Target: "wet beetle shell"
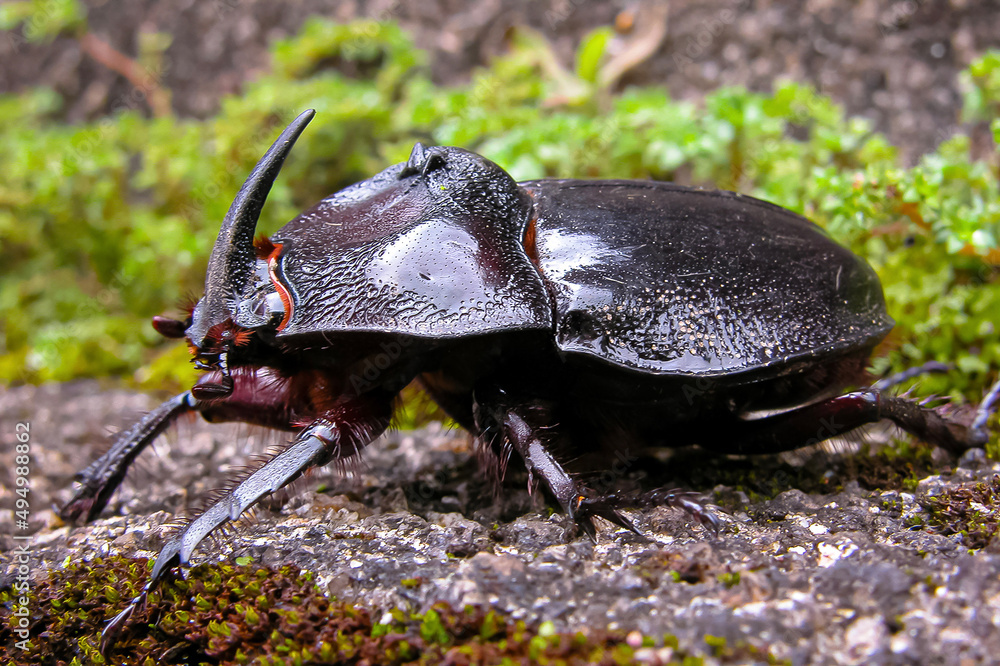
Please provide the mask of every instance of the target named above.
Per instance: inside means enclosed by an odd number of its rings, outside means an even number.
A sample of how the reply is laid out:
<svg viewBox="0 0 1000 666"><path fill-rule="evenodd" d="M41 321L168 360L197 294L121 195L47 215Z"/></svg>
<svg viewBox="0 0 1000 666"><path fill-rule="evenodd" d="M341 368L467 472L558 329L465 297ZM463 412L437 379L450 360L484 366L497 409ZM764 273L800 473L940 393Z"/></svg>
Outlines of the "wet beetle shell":
<svg viewBox="0 0 1000 666"><path fill-rule="evenodd" d="M434 148L422 150L423 170L404 163L329 197L283 227L271 240L280 247L279 282L292 295L292 313L277 337L364 331L438 339L517 330L550 330L559 350L649 374L712 376L781 367L802 360L818 361L873 347L892 327L877 276L863 260L833 241L817 225L785 209L739 194L688 188L661 182L549 180L516 183L498 167L474 154L455 148Z"/></svg>

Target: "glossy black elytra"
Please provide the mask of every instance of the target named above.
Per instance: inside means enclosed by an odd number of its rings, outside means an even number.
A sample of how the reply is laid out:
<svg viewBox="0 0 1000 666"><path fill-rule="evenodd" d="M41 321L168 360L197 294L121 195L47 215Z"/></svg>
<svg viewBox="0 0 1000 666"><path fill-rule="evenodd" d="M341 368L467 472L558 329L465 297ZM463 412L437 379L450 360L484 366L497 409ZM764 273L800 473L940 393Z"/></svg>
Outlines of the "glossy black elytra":
<svg viewBox="0 0 1000 666"><path fill-rule="evenodd" d="M841 394L848 387L862 385L870 352L892 327L877 277L864 261L834 242L811 222L782 208L738 194L687 188L659 182L546 180L517 183L497 165L465 149L415 146L409 160L326 198L268 238L252 239L261 207L286 155L314 114L307 110L287 128L254 169L229 210L209 261L204 295L186 322L157 317L153 325L167 337L186 337L204 375L192 389L164 403L119 437L110 450L80 474L81 486L62 512L68 520L99 515L134 457L182 413L197 412L210 421L237 420L296 432L293 442L197 517L163 548L145 590L151 589L173 565L184 563L204 536L311 467L356 454L388 427L397 393L415 379L451 417L477 436L499 477L514 451L584 531L595 536L594 515L629 528L620 496L597 494L569 473L556 452L612 454L632 447L698 444L718 452L759 453L792 449L816 439L818 422L827 438L886 417L918 437L955 451L985 442L987 415L1000 390L995 387L968 428L907 400L882 394L878 387ZM680 494L657 497L709 520ZM126 622L141 596L108 626L107 639Z"/></svg>

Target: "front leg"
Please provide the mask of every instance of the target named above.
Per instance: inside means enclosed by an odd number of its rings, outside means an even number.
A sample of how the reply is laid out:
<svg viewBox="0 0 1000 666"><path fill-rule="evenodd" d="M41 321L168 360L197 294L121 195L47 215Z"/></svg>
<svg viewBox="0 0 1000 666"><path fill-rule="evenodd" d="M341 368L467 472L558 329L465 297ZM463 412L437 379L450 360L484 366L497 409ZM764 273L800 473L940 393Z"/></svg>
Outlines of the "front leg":
<svg viewBox="0 0 1000 666"><path fill-rule="evenodd" d="M138 455L184 414L198 413L211 422L238 421L276 429L293 430L297 414L294 407L296 402L290 394L292 383L290 379L277 376L269 368L242 368L234 372L235 385L231 395L217 399L198 399L208 391L201 390L219 383L221 376L218 372L207 372L193 388L166 401L147 414L126 431L120 433L108 450L76 476L79 486L73 496L59 511L60 517L69 522L83 521L90 522L98 517L124 478L129 467Z"/></svg>
<svg viewBox="0 0 1000 666"><path fill-rule="evenodd" d="M60 517L69 522L76 522L82 517L85 522L90 522L100 514L123 479L128 468L139 453L143 450L181 416L197 410L198 402L189 390L166 401L147 414L130 428L118 436L110 448L75 477L80 484L73 496L59 511Z"/></svg>
<svg viewBox="0 0 1000 666"><path fill-rule="evenodd" d="M475 421L480 437L488 439L502 438L505 457L508 446L521 455L529 474L529 484L533 484L536 476L541 478L564 510L591 539L596 540L596 529L592 519L599 516L619 526L636 531L631 521L619 513L612 504L570 476L552 453L546 439L558 430L545 404L538 400L514 400L501 390L477 391L475 403Z"/></svg>
<svg viewBox="0 0 1000 666"><path fill-rule="evenodd" d="M273 457L213 503L165 545L158 556L149 579L142 591L123 611L110 621L102 634L102 652L106 650L126 625L134 611L145 602L147 596L172 567L187 564L193 551L206 536L225 522L234 520L263 497L278 490L300 476L310 468L326 464L332 460L353 457L388 427L392 414L392 397L367 395L336 404L299 432L291 445Z"/></svg>

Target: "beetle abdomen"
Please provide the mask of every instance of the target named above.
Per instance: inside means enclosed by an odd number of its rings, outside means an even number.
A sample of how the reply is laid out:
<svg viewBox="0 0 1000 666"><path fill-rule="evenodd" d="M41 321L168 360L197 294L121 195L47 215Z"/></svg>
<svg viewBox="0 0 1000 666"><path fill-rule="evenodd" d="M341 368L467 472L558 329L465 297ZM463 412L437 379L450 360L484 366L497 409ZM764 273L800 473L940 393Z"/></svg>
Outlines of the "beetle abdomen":
<svg viewBox="0 0 1000 666"><path fill-rule="evenodd" d="M733 193L694 189L660 182L545 180L521 183L535 201L535 235L539 268L556 298L556 343L562 351L589 355L621 366L661 374L702 375L726 374L793 362L796 358L838 355L875 345L894 325L886 313L880 280L862 259L829 239L821 229L804 218L771 204Z"/></svg>

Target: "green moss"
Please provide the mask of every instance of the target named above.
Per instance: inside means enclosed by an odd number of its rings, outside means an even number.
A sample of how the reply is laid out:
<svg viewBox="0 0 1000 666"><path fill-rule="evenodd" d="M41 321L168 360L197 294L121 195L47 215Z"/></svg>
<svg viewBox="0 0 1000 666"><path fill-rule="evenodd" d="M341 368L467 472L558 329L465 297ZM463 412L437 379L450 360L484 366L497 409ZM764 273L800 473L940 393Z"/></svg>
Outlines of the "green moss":
<svg viewBox="0 0 1000 666"><path fill-rule="evenodd" d="M696 557L692 559L683 553L665 550L661 550L648 554L632 569L655 589L665 582L695 584L704 582L714 576L717 565L707 560Z"/></svg>
<svg viewBox="0 0 1000 666"><path fill-rule="evenodd" d="M919 501L928 513L927 526L946 536L960 535L963 545L971 549L985 548L1000 530L1000 476L995 475L991 480L948 490L940 494L921 497Z"/></svg>
<svg viewBox="0 0 1000 666"><path fill-rule="evenodd" d="M289 565L276 570L250 565L199 565L189 570L187 578L166 581L150 594L146 608L139 610L106 657L99 650L101 628L139 591L151 562L116 557L84 563L71 562L32 587L30 598L32 640L28 651L16 650L10 626L0 626L0 663L41 663L120 664L124 666L206 663L224 666L239 664L382 664L459 662L464 663L559 663L564 664L631 663L634 653L623 631L559 632L550 621L535 627L507 618L495 611L469 607L459 611L441 603L419 614L393 609L388 623L374 623L368 610L332 600L321 593L308 573ZM673 648L677 664L696 655L680 650L675 639L664 643ZM13 591L0 591L0 606L12 603ZM239 592L253 586L260 587L256 598ZM642 646L653 646L652 637L643 637Z"/></svg>
<svg viewBox="0 0 1000 666"><path fill-rule="evenodd" d="M718 581L727 588L732 588L739 584L741 579L741 575L739 571L734 572L728 572L720 573L717 577Z"/></svg>
<svg viewBox="0 0 1000 666"><path fill-rule="evenodd" d="M746 494L751 504L770 500L790 489L797 489L808 494L829 494L840 492L849 481L857 481L862 488L873 491L899 490L913 492L921 480L930 475L950 471L949 466L934 459L934 447L922 442L902 439L873 450L865 444L856 452L847 454L815 453L813 459L801 466L784 463L776 456L755 456L751 465L746 460L715 457L698 453L690 457L682 457L677 464L681 469L690 470L689 486L696 489L720 485ZM713 497L716 504L726 511L746 510L750 508L731 492L722 489Z"/></svg>
<svg viewBox="0 0 1000 666"><path fill-rule="evenodd" d="M723 637L719 637L711 635L705 635L704 639L707 645L713 648L713 651L717 654L721 652L726 646L726 639Z"/></svg>
<svg viewBox="0 0 1000 666"><path fill-rule="evenodd" d="M872 453L865 445L859 453L844 458L842 462L844 475L851 478L856 478L861 486L870 490L902 490L910 492L915 490L920 480L932 474L948 471L933 460L933 447L924 443L905 440L897 440L890 445L881 447Z"/></svg>
<svg viewBox="0 0 1000 666"><path fill-rule="evenodd" d="M791 660L779 660L767 651L745 641L737 641L731 645L724 637L706 635L704 639L707 645L711 647L716 660L725 663L744 663L791 664Z"/></svg>

